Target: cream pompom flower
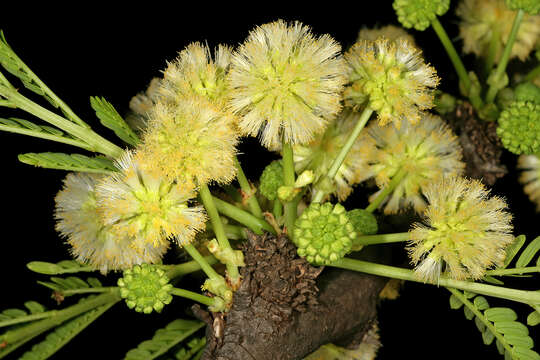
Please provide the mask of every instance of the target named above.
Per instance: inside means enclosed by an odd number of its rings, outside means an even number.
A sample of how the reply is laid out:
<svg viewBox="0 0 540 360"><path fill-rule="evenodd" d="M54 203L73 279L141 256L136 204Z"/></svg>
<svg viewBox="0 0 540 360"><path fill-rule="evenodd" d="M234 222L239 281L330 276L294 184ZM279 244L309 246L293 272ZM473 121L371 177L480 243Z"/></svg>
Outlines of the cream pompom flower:
<svg viewBox="0 0 540 360"><path fill-rule="evenodd" d="M506 211L507 205L502 198L495 196L489 197L489 192L480 181L454 177L445 177L431 184L423 191L429 203L424 215L423 223L415 223L410 233L409 255L416 267L414 272L424 281L436 282L443 269L452 279L481 279L488 268L502 265L506 256L505 248L513 242L514 238L511 233L513 228L511 224L512 215Z"/></svg>
<svg viewBox="0 0 540 360"><path fill-rule="evenodd" d="M528 196L531 201L536 204L536 208L537 212L540 212L540 160L538 156L534 155L521 155L518 159L518 169L522 170L519 180L524 187L524 191Z"/></svg>
<svg viewBox="0 0 540 360"><path fill-rule="evenodd" d="M228 87L226 79L230 64L232 52L228 46L220 45L216 48L213 58L209 47L200 43L196 42L188 45L184 50L180 51L176 59L168 64L167 68L164 72L160 93L163 97L164 101L174 103L180 98L196 96L202 96L214 104L224 108L226 104Z"/></svg>
<svg viewBox="0 0 540 360"><path fill-rule="evenodd" d="M344 110L335 121L331 123L323 134L319 135L311 143L304 145L295 145L293 148L295 171L299 174L306 170L313 170L315 175L314 183L327 174L333 162L343 147L350 133L358 121L360 114L349 110ZM363 181L372 176L367 161L369 154L373 149L372 142L365 141L365 138L359 137L354 143L351 149L346 156L335 177L335 186L334 193L340 201L345 200L352 191L352 186Z"/></svg>
<svg viewBox="0 0 540 360"><path fill-rule="evenodd" d="M407 41L402 39L394 41L384 38L380 38L375 41L362 40L353 45L344 56L349 66L349 83L345 90L344 97L346 105L355 108L365 104L377 112L379 122L381 126L393 121L398 126L404 119L414 124L421 119L423 110L432 108L434 99L433 90L439 82L435 69L424 62L420 51Z"/></svg>
<svg viewBox="0 0 540 360"><path fill-rule="evenodd" d="M488 55L491 41L494 36L497 51L495 57L496 63L499 60L510 35L515 15L515 11L510 10L506 5L504 0L463 0L459 5L456 12L460 19L459 26L460 36L463 40L463 51L466 53L473 53L479 56L485 57ZM540 36L540 15L533 16L525 14L519 28L516 39L512 47L510 56L525 60L533 49L537 40Z"/></svg>
<svg viewBox="0 0 540 360"><path fill-rule="evenodd" d="M396 41L400 39L408 41L411 45L416 46L415 42L414 37L402 28L397 26L391 25L387 25L379 28L364 28L360 30L358 36L357 41L365 40L374 41L379 38L383 37L392 41Z"/></svg>
<svg viewBox="0 0 540 360"><path fill-rule="evenodd" d="M117 163L120 173L107 177L99 183L96 189L97 198L104 223L111 226L111 230L118 236L127 235L136 239L138 243L147 243L154 247L160 247L174 237L180 246L192 242L197 232L204 230L206 217L202 206L190 206L189 201L196 197L195 188L189 184L172 182L158 173L154 172L139 162L135 155L128 151Z"/></svg>
<svg viewBox="0 0 540 360"><path fill-rule="evenodd" d="M104 223L100 215L99 205L96 199L96 184L103 180L104 175L99 175L83 173L69 173L65 179L63 188L55 198L56 204L55 217L57 221L56 228L71 246L71 252L78 261L88 264L104 273L111 270L121 270L129 268L137 264L159 262L169 246L168 242L157 246L146 244L125 234L119 234L113 231L111 226Z"/></svg>
<svg viewBox="0 0 540 360"><path fill-rule="evenodd" d="M461 160L462 156L462 151L457 138L446 124L437 116L425 114L421 122L415 125L405 122L398 128L394 125L382 127L375 123L369 126L364 136L368 136L374 143L374 147L368 158L370 174L374 174L376 183L381 190L373 195L371 199L375 198L390 183L391 179L402 170L405 174L388 199L384 209L384 213L395 213L408 206L412 206L416 212L422 212L427 204L422 196L422 191L427 184L443 176L459 175L463 172L465 165Z"/></svg>
<svg viewBox="0 0 540 360"><path fill-rule="evenodd" d="M244 135L260 136L263 146L272 149L278 149L283 141L290 144L306 143L313 140L314 135L321 132L326 128L328 121L334 118L340 110L341 93L345 80L346 66L340 54L341 46L328 35L317 37L310 32L310 28L298 22L290 25L281 20L258 27L250 33L247 39L233 55L229 79L231 95L230 106L232 111L240 116L239 127Z"/></svg>
<svg viewBox="0 0 540 360"><path fill-rule="evenodd" d="M214 181L221 183L228 183L235 178L236 172L234 161L238 139L238 133L229 113L221 111L205 99L192 97L193 98L179 99L177 104L173 106L159 102L153 108L148 124L148 128L143 137L143 142L138 151L138 160L148 168L167 177L171 181L197 185Z"/></svg>

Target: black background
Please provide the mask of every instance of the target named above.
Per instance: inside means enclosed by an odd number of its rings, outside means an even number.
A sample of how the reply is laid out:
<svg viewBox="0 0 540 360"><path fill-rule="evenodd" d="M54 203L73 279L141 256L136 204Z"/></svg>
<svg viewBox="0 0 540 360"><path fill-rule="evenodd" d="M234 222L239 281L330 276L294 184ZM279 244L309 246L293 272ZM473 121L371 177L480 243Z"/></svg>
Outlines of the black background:
<svg viewBox="0 0 540 360"><path fill-rule="evenodd" d="M113 12L110 8L87 4L76 7L28 7L24 5L0 12L0 25L9 43L32 70L81 117L91 125L98 125L87 100L92 95L105 96L121 113L127 109L130 98L145 87L185 45L194 41L206 41L212 47L220 43L235 45L242 41L253 26L278 19L299 20L312 27L315 34L329 33L346 47L354 42L360 27L398 23L389 0L366 6L345 6L336 3L334 7L314 8L314 3L303 9L283 11L274 3L264 4L266 11L241 6L219 9L204 3L192 8L172 8L168 5L155 3L135 4ZM13 134L0 133L1 170L0 175L1 202L0 269L0 309L19 306L26 300L36 299L52 308L56 306L48 296L49 292L35 283L40 277L27 270L24 265L31 260L58 261L69 257L67 248L55 233L53 220L54 198L66 173L61 171L32 168L17 161L17 154L24 152L58 151L80 152L75 148ZM485 347L473 322L465 319L462 312L448 309L448 290L412 283L406 285L399 300L382 302L379 313L382 346L377 359L413 358L417 359L500 358L494 346ZM53 357L57 359L118 358L141 341L149 338L156 328L179 316L184 316L184 304L177 300L160 315L143 315L131 312L122 304L117 305ZM539 219L518 184L516 173L511 173L494 187L494 192L506 196L515 217L516 234L525 233L530 238L538 234L533 223ZM437 69L442 79L441 88L454 93L457 82L455 73L433 31L429 29L424 32L412 32L427 58ZM262 168L261 156L268 157L264 150L251 140L241 147L243 162L252 166L245 166L249 177L258 177ZM455 19L452 10L441 19L452 37L457 37ZM0 116L18 115L31 121L31 116L0 109ZM99 132L109 139L116 141L110 131L96 126ZM512 172L516 158L506 153L505 158ZM526 306L511 305L525 315L530 311ZM538 331L530 335L538 341ZM524 283L515 282L515 286L528 286ZM505 304L491 299L491 304Z"/></svg>

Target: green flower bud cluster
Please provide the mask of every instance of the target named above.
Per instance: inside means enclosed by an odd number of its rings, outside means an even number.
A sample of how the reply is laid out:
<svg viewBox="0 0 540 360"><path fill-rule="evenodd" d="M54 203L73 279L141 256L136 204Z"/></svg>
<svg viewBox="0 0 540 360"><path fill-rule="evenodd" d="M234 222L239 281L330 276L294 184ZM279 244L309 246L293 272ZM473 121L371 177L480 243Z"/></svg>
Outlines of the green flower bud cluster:
<svg viewBox="0 0 540 360"><path fill-rule="evenodd" d="M506 0L506 3L508 7L512 10L520 10L520 9L527 13L531 15L536 15L540 13L540 2L537 0Z"/></svg>
<svg viewBox="0 0 540 360"><path fill-rule="evenodd" d="M259 189L261 194L271 201L276 199L279 187L283 186L284 183L283 178L283 170L281 162L282 161L276 160L271 163L264 169L262 174L260 178L260 184Z"/></svg>
<svg viewBox="0 0 540 360"><path fill-rule="evenodd" d="M169 280L164 271L148 264L137 265L130 269L124 271L124 276L117 281L120 288L120 296L125 299L128 307L142 313L149 314L154 310L160 312L165 305L169 304L172 300L172 296L170 293L173 287L169 284Z"/></svg>
<svg viewBox="0 0 540 360"><path fill-rule="evenodd" d="M377 234L378 228L377 220L374 215L370 212L363 209L353 209L355 210L348 211L347 214L350 220L354 227L355 232L359 235L372 235Z"/></svg>
<svg viewBox="0 0 540 360"><path fill-rule="evenodd" d="M341 258L351 250L352 245L352 241L356 236L354 226L347 215L347 212L343 206L339 204L334 205L330 203L318 204L320 203L312 203L295 222L294 233L294 242L297 247L297 252L299 256L305 257L308 262L317 265L324 265L335 261Z"/></svg>
<svg viewBox="0 0 540 360"><path fill-rule="evenodd" d="M497 133L501 140L504 147L513 153L518 154L532 154L540 152L540 103L536 103L529 101L515 101L507 108L502 111L499 117L498 124Z"/></svg>
<svg viewBox="0 0 540 360"><path fill-rule="evenodd" d="M436 18L437 15L442 15L447 12L449 8L450 0L394 0L393 7L397 14L399 22L406 28L414 27L417 30L422 31L429 27L432 20Z"/></svg>
<svg viewBox="0 0 540 360"><path fill-rule="evenodd" d="M527 102L528 101L535 103L540 103L540 88L534 84L530 82L526 82L517 86L514 91L515 100Z"/></svg>

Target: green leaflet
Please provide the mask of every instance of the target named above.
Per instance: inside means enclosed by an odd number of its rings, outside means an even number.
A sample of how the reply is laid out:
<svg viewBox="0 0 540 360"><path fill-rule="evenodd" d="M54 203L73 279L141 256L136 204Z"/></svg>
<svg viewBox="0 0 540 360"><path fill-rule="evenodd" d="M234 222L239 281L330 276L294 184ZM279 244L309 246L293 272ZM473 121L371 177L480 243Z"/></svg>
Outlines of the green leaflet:
<svg viewBox="0 0 540 360"><path fill-rule="evenodd" d="M96 113L96 115L104 126L114 131L115 134L121 139L132 146L136 146L139 142L139 138L120 115L113 106L103 98L95 97L90 97L91 106Z"/></svg>
<svg viewBox="0 0 540 360"><path fill-rule="evenodd" d="M47 316L45 315L46 307L35 301L28 301L24 303L26 310L13 308L4 310L0 314L0 327L4 327L19 323L36 320Z"/></svg>
<svg viewBox="0 0 540 360"><path fill-rule="evenodd" d="M125 359L128 360L150 360L162 355L200 329L204 326L204 322L180 319L177 319L170 323L164 328L157 330L152 339L144 341L138 345L138 347L127 352Z"/></svg>
<svg viewBox="0 0 540 360"><path fill-rule="evenodd" d="M69 296L84 293L101 292L109 288L104 288L100 281L96 278L92 277L87 278L86 281L77 277L71 276L66 278L56 277L51 277L50 280L52 281L37 281L37 283L59 293L63 296Z"/></svg>
<svg viewBox="0 0 540 360"><path fill-rule="evenodd" d="M515 240L511 245L507 247L506 252L506 257L505 259L503 268L506 268L517 254L523 245L525 243L526 239L525 235L520 235L515 238Z"/></svg>
<svg viewBox="0 0 540 360"><path fill-rule="evenodd" d="M516 263L516 268L519 268L528 266L531 261L532 261L534 257L540 250L540 236L539 236L532 241L523 251L518 259ZM537 263L539 263L540 261L540 257L538 261Z"/></svg>
<svg viewBox="0 0 540 360"><path fill-rule="evenodd" d="M163 360L195 360L201 357L203 351L206 344L206 337L194 337L186 343L182 343L174 347L169 353L174 356L163 357Z"/></svg>
<svg viewBox="0 0 540 360"><path fill-rule="evenodd" d="M532 350L534 343L533 339L529 336L529 330L525 325L517 321L517 314L512 309L500 307L496 307L490 308L487 300L482 296L475 297L455 289L449 289L452 294L450 300L451 309L457 309L464 305L465 316L470 320L474 319L475 325L481 333L484 345L490 345L496 339L495 343L499 352L505 359L516 360L540 360L540 355Z"/></svg>
<svg viewBox="0 0 540 360"><path fill-rule="evenodd" d="M44 153L32 153L20 154L18 157L19 161L27 164L45 168L84 172L102 173L109 174L117 170L114 166L112 161L102 156L92 157L94 158L79 154L70 154L46 152Z"/></svg>
<svg viewBox="0 0 540 360"><path fill-rule="evenodd" d="M56 275L68 273L87 272L95 271L91 267L85 266L78 262L74 260L64 260L55 264L53 263L38 261L34 261L30 262L26 265L28 269L34 272L47 275Z"/></svg>
<svg viewBox="0 0 540 360"><path fill-rule="evenodd" d="M70 320L57 327L57 328L46 336L45 340L35 345L27 352L22 355L21 360L43 360L47 359L55 353L106 311L117 302L112 302L89 311Z"/></svg>

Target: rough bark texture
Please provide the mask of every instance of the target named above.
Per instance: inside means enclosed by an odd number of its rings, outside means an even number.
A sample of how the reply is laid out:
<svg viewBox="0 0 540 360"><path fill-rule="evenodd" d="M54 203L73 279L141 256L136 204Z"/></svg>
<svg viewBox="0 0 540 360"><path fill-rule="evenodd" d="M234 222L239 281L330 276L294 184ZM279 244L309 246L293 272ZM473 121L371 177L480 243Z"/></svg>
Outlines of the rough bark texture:
<svg viewBox="0 0 540 360"><path fill-rule="evenodd" d="M302 359L322 345L329 342L344 346L358 344L375 321L378 295L386 283L386 279L354 272L328 268L320 276L322 268L314 267L296 256L295 247L283 236L277 238L269 235L260 236L250 235L249 240L244 249L246 265L241 272L243 279L241 287L235 294L232 307L226 315L210 314L196 305L193 310L198 317L208 323L207 332L208 345L201 359L232 360L263 360Z"/></svg>
<svg viewBox="0 0 540 360"><path fill-rule="evenodd" d="M465 175L469 177L482 180L487 185L493 185L497 179L503 176L507 173L507 168L501 162L502 148L502 144L496 132L497 122L488 122L478 119L472 107L469 103L464 103L457 106L455 112L446 118L458 137L463 150L463 159L466 164Z"/></svg>

